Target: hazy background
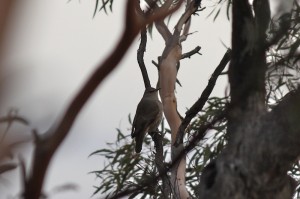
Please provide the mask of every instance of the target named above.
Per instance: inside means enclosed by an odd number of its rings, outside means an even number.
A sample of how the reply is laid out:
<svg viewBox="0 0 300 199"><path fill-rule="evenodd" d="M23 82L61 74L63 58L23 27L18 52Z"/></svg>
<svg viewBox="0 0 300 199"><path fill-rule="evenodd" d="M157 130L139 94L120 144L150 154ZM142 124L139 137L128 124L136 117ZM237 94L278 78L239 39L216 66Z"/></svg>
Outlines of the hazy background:
<svg viewBox="0 0 300 199"><path fill-rule="evenodd" d="M115 1L112 12L107 15L103 12L98 13L93 19L95 1L73 0L68 3L67 0L19 0L19 5L15 10L11 25L6 38L6 50L1 57L1 62L6 68L2 78L7 89L0 115L5 115L9 109L14 108L18 110L18 114L23 116L29 120L32 128L38 129L39 133L44 133L57 120L80 87L96 67L111 51L118 40L123 26L124 11L125 1ZM138 37L119 66L105 81L97 90L81 112L69 134L55 155L49 168L45 184L45 192L49 193L54 187L70 182L78 185L78 191L57 194L50 197L54 199L89 198L94 190L93 185L101 184L90 171L102 169L105 160L97 156L88 158L89 154L98 149L105 147L105 143L113 141L116 137L116 128L120 128L126 134L130 134L130 126L128 122L128 114L134 115L136 107L143 93L143 80L136 59L136 53L139 43ZM177 86L178 109L181 114L197 100L206 85L211 73L218 64L226 50L223 44L230 47L230 24L223 12L214 23L212 17L206 19L212 8L208 6L206 10L192 20L191 32L196 32L189 36L187 41L183 43L183 52L190 51L198 45L202 47L201 52L203 56L195 55L190 59L182 61L178 77L184 87ZM151 64L151 60L157 60L163 49L164 42L155 30L152 39L148 38L147 51L145 55L145 62L150 74L151 83L155 84L157 80L157 72L155 67ZM20 191L20 181L19 170L5 174L0 180L0 199L8 196L16 196ZM213 95L224 95L227 80L224 76L219 79ZM10 131L16 134L20 133L30 135L30 128L17 125ZM24 149L21 155L26 157L28 164L32 150L29 146ZM203 6L213 5L213 1L203 1ZM169 29L174 30L172 22Z"/></svg>

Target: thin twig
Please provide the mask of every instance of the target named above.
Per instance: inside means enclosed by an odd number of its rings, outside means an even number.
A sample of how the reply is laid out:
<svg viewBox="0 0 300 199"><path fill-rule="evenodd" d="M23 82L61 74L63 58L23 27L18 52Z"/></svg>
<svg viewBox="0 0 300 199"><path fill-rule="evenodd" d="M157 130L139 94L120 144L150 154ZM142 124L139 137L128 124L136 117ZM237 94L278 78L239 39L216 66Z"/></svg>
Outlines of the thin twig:
<svg viewBox="0 0 300 199"><path fill-rule="evenodd" d="M167 169L166 168L164 161L163 148L163 134L162 136L161 132L158 131L156 132L152 132L154 133L150 134L155 144L155 151L156 149L155 158L155 163L160 175L163 177L161 177L162 181L162 195L163 195L165 199L169 198L171 191L171 186L167 173L165 173L163 172Z"/></svg>
<svg viewBox="0 0 300 199"><path fill-rule="evenodd" d="M197 53L197 54L202 55L200 52L199 54L199 52L201 48L202 47L198 46L196 48L186 53L182 54L181 59L189 58L193 55Z"/></svg>

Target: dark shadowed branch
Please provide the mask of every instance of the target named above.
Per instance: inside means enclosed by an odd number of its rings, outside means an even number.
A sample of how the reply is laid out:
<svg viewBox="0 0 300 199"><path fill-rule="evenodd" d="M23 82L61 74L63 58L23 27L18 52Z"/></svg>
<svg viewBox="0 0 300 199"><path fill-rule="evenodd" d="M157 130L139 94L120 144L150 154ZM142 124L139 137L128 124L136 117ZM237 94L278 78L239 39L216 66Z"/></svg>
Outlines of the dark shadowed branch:
<svg viewBox="0 0 300 199"><path fill-rule="evenodd" d="M165 199L170 198L171 190L171 186L168 175L167 176L166 167L164 162L163 145L163 135L160 133L162 132L153 132L151 135L153 141L154 141L156 153L155 154L155 163L157 168L159 172L159 176L161 176L162 182L162 193Z"/></svg>
<svg viewBox="0 0 300 199"><path fill-rule="evenodd" d="M147 33L146 29L142 29L141 32L141 39L139 47L137 51L137 60L142 74L145 87L146 88L152 87L151 86L151 85L147 71L144 61L144 54L146 50L147 38Z"/></svg>
<svg viewBox="0 0 300 199"><path fill-rule="evenodd" d="M156 153L155 154L155 164L159 172L159 173L162 177L162 193L165 199L169 198L170 197L171 189L169 180L167 174L162 172L166 169L165 168L163 150L163 135L158 131L156 132L151 132L151 136L153 141L154 141ZM150 81L144 61L144 53L146 49L147 37L147 33L146 29L142 29L141 32L141 40L139 48L137 52L137 58L138 62L143 78L145 86L145 88L151 87Z"/></svg>
<svg viewBox="0 0 300 199"><path fill-rule="evenodd" d="M208 84L202 93L200 97L194 104L186 113L186 115L181 124L178 130L178 132L175 143L174 144L175 146L179 146L179 144L183 143L183 139L185 130L188 125L191 121L197 114L199 112L202 110L212 91L219 76L222 72L230 60L231 52L231 50L227 50L227 51L224 55L220 63L215 70L209 80Z"/></svg>
<svg viewBox="0 0 300 199"><path fill-rule="evenodd" d="M199 53L199 52L201 48L202 47L198 46L196 48L186 53L182 54L181 59L190 58L191 58L192 55L197 54L201 55L201 53Z"/></svg>
<svg viewBox="0 0 300 199"><path fill-rule="evenodd" d="M231 101L227 116L228 121L227 126L227 134L229 137L227 146L217 158L206 167L203 171L200 181L198 198L205 198L216 199L221 197L226 199L237 198L252 198L256 199L265 198L279 199L286 198L293 198L293 193L296 185L287 173L293 162L299 157L300 151L300 147L299 138L300 128L298 120L300 112L299 105L300 98L299 89L291 92L271 111L266 111L265 100L265 94L266 54L265 53L266 38L265 31L269 21L269 6L267 1L254 0L254 8L255 16L248 1L233 0L232 47L232 53L231 62L229 68L230 93Z"/></svg>

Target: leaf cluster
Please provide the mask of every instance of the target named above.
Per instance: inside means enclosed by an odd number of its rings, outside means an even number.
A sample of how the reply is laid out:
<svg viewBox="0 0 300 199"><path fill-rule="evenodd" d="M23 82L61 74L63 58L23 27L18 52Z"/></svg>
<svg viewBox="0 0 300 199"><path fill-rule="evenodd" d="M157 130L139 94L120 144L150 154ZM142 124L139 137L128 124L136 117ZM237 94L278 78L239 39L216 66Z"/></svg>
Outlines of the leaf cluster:
<svg viewBox="0 0 300 199"><path fill-rule="evenodd" d="M299 61L300 55L298 49L300 45L300 24L300 7L296 1L295 1L293 9L291 13L282 15L279 19L271 21L269 30L268 35L269 40L272 40L281 29L286 30L279 41L271 47L267 53L267 63L268 69L266 75L266 84L267 94L266 99L267 103L271 106L275 104L288 92L297 88L297 87L300 82L300 65Z"/></svg>
<svg viewBox="0 0 300 199"><path fill-rule="evenodd" d="M139 191L133 193L129 198L162 198L161 185L161 181L153 182L154 177L158 175L158 171L155 165L155 150L152 143L151 137L147 135L144 141L142 154L134 154L134 143L130 136L131 135L126 135L119 129L117 129L117 140L113 143L107 143L107 147L94 152L90 155L100 155L106 159L106 163L103 168L103 169L91 172L100 180L99 186L95 186L96 189L94 194L104 194L108 197L112 196L122 191L134 189L138 188ZM226 144L225 136L226 126L226 121L221 121L218 125L213 128L207 137L203 140L201 144L195 147L193 151L189 155L187 161L187 185L192 197L196 191L196 190L202 170L206 165L222 151ZM217 112L224 109L228 99L227 98L221 98L215 97L208 100L208 105L191 124L187 131L187 141L194 135L201 125L210 121ZM164 135L164 149L164 159L165 167L168 168L170 164L170 130L164 127L164 123L163 121L160 127ZM147 187L141 186L148 182ZM131 119L128 120L131 124Z"/></svg>
<svg viewBox="0 0 300 199"><path fill-rule="evenodd" d="M230 18L230 13L231 15L230 11L231 11L232 0L217 0L217 1L213 3L212 8L210 12L207 17L213 17L213 21L215 21L218 17L221 12L224 8L225 6L226 8L226 14L228 21ZM225 4L227 5L224 5Z"/></svg>
<svg viewBox="0 0 300 199"><path fill-rule="evenodd" d="M107 196L112 196L122 191L136 188L140 188L139 191L133 193L129 198L161 198L161 181L153 182L153 178L159 174L155 165L154 156L155 151L150 136L146 136L143 145L144 149L142 154L134 154L134 144L127 132L123 133L120 129L117 129L117 140L113 143L107 143L107 148L101 149L94 152L90 155L99 155L106 158L106 163L102 169L93 172L101 182L96 187L94 194L107 194ZM299 57L300 36L299 32L300 28L300 6L295 2L293 10L291 14L284 15L277 20L272 20L267 34L270 42L277 37L281 30L285 30L283 35L281 35L279 40L268 49L266 59L268 68L266 74L266 103L270 109L279 102L282 97L289 91L295 89L300 82L300 68ZM186 183L191 196L195 195L202 171L204 167L220 154L227 144L226 131L227 120L224 119L212 127L207 133L205 137L187 156ZM185 145L188 145L190 140L194 137L201 126L210 122L219 112L224 111L229 101L229 96L223 97L215 97L209 98L205 107L192 122L188 127L186 131L186 140ZM229 13L231 0L219 0L209 16L214 14L214 20L218 17L223 4L226 2L227 17L229 18ZM289 173L294 179L299 179L299 163L295 163ZM170 143L169 129L165 128L162 123L161 130L164 135L164 146ZM164 159L166 168L170 163L169 147L164 147ZM101 9L108 4L109 0L106 0L107 3L102 5ZM148 182L152 182L145 186L141 186ZM300 188L297 191L299 197ZM128 123L132 124L130 118ZM152 25L147 28L152 28Z"/></svg>
<svg viewBox="0 0 300 199"><path fill-rule="evenodd" d="M95 2L95 4L94 17L98 11L102 11L103 10L106 14L108 13L107 10L110 10L112 12L113 1L115 0L97 0Z"/></svg>
<svg viewBox="0 0 300 199"><path fill-rule="evenodd" d="M226 119L220 120L219 123L211 128L202 141L196 146L194 148L190 154L188 155L186 181L188 186L191 190L193 196L197 191L198 185L200 181L200 177L203 169L208 164L214 159L216 158L219 153L223 150L227 143L226 136ZM228 103L228 97L210 97L207 102L207 106L200 112L195 120L193 120L187 130L187 140L191 140L197 133L198 129L203 125L209 123L214 117L216 115L222 111L224 111L226 106ZM185 144L188 145L189 141Z"/></svg>
<svg viewBox="0 0 300 199"><path fill-rule="evenodd" d="M154 177L156 176L158 172L155 166L154 155L154 151L151 138L150 136L145 136L142 154L135 154L134 149L134 142L129 135L125 135L120 129L117 129L117 140L113 143L107 143L107 147L96 151L91 154L91 156L98 155L106 158L106 162L103 169L91 172L96 175L96 177L100 179L100 184L94 188L96 188L94 195L98 193L105 194L108 198L122 191L134 189L140 190L133 193L129 198L145 198L150 195L155 198L161 195L161 191L159 182L149 184L146 189L141 186L147 182L152 182ZM169 142L169 139L164 139L164 142ZM167 151L163 156L167 158ZM164 129L165 133L169 131L168 129ZM132 125L131 120L129 115L129 120ZM164 124L160 125L163 129Z"/></svg>

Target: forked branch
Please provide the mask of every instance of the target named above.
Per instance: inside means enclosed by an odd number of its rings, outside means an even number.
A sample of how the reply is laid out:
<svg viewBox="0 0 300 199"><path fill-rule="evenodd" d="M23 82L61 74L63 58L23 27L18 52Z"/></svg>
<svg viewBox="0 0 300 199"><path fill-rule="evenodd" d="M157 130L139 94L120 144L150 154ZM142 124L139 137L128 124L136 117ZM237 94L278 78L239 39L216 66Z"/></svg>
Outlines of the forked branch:
<svg viewBox="0 0 300 199"><path fill-rule="evenodd" d="M135 8L139 5L139 1L135 0L128 0L126 5L125 28L121 37L116 47L104 62L98 66L91 76L79 91L71 102L60 120L48 130L45 134L37 136L33 158L32 167L25 179L24 194L24 199L38 199L40 196L46 172L53 155L62 142L68 134L82 108L99 85L116 67L125 54L140 30L150 23L162 19L179 8L182 1L171 9L164 12L156 12L155 14L149 15L149 11L146 11L145 17L137 17Z"/></svg>

